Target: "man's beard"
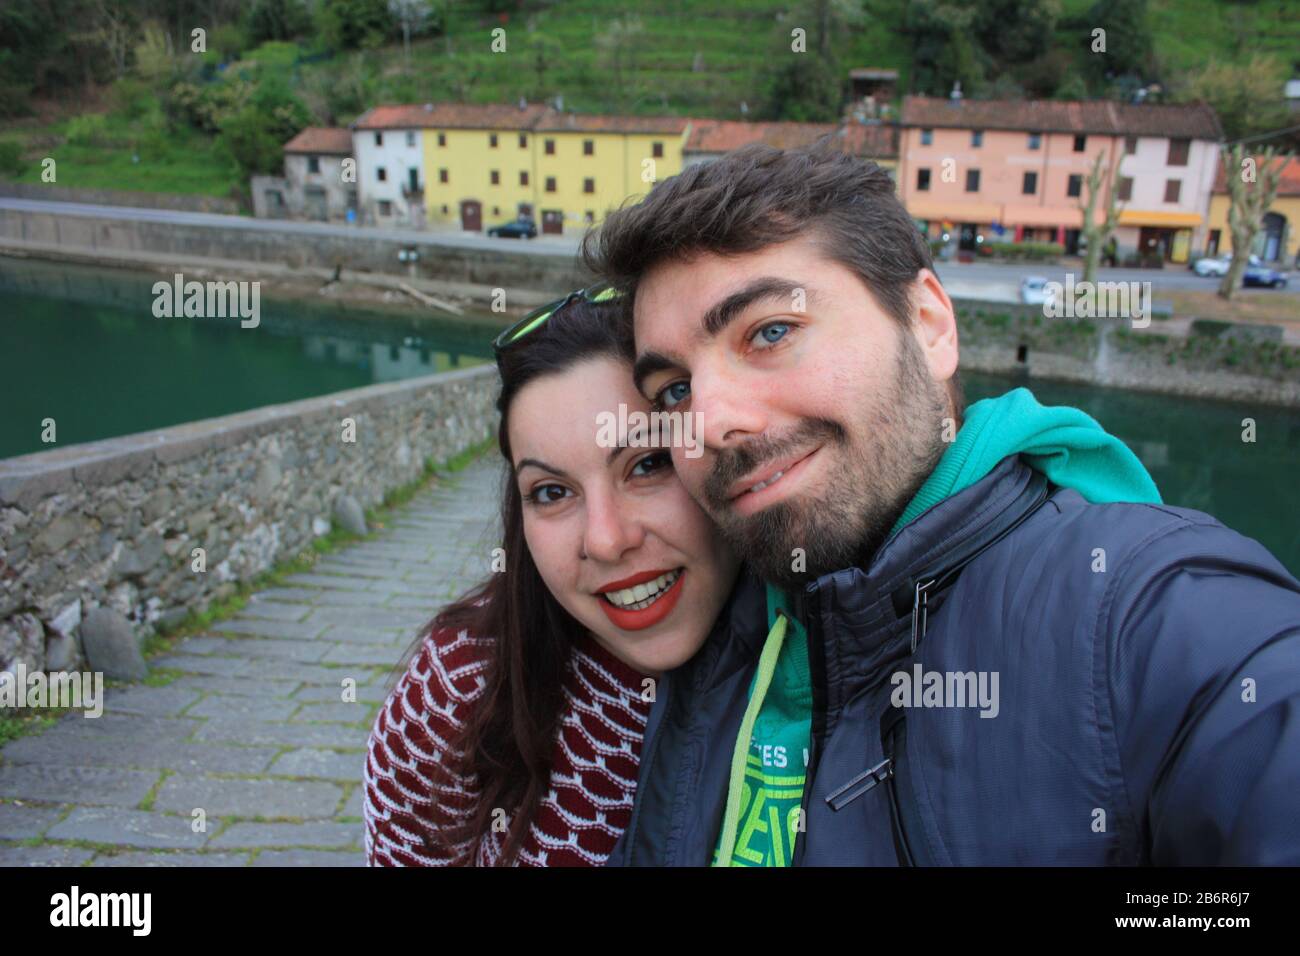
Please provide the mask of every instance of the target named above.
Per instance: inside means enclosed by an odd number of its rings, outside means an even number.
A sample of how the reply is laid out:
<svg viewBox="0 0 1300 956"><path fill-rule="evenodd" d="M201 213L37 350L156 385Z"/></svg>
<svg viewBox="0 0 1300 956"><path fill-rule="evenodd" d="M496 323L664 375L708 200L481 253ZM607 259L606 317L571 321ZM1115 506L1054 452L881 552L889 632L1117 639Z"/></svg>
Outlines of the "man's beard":
<svg viewBox="0 0 1300 956"><path fill-rule="evenodd" d="M843 424L823 418L807 418L783 437L761 436L719 453L703 489L703 503L725 538L761 578L789 591L796 591L820 575L857 564L866 564L886 539L895 522L937 464L946 447L942 436L943 418L951 413L945 389L931 378L918 345L906 330L899 337L899 353L891 389L870 399L864 414ZM728 492L735 482L768 462L819 446L831 457L821 498L784 499L748 517L735 514Z"/></svg>

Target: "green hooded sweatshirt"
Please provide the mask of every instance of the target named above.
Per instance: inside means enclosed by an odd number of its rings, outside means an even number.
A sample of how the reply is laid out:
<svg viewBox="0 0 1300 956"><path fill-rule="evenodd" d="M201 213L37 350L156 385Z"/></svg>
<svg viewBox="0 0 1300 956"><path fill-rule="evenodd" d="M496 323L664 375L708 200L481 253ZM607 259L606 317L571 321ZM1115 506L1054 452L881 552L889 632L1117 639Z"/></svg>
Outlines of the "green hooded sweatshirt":
<svg viewBox="0 0 1300 956"><path fill-rule="evenodd" d="M806 634L801 624L789 614L790 596L768 584L767 595L769 632L749 692L749 700L733 754L727 804L712 865L751 866L789 866L800 821L810 742L812 693ZM1045 474L1054 484L1075 489L1089 502L1161 502L1156 486L1134 453L1119 439L1107 433L1095 420L1077 408L1042 406L1026 388L1017 388L999 397L977 402L968 407L963 427L892 529L891 536L931 507L980 480L1007 456L1020 453L1029 466Z"/></svg>

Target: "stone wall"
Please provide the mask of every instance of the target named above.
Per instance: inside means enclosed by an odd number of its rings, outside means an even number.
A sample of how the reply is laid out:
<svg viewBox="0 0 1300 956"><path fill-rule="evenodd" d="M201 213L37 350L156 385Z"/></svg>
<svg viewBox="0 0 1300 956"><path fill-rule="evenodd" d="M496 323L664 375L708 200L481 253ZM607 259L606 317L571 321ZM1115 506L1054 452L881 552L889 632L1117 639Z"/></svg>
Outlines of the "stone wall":
<svg viewBox="0 0 1300 956"><path fill-rule="evenodd" d="M1133 331L1126 320L1046 318L1038 306L954 300L959 325L960 361L962 370L1013 375L1208 399L1258 403L1300 408L1300 348L1282 343L1275 327L1237 326L1194 322L1187 336L1160 335L1158 318L1143 332ZM1224 325L1224 330L1214 335L1216 325Z"/></svg>
<svg viewBox="0 0 1300 956"><path fill-rule="evenodd" d="M239 203L232 199L206 196L70 187L41 184L6 183L0 183L0 197L105 205L114 205L138 208L153 208L180 211L207 212L237 215L240 211Z"/></svg>
<svg viewBox="0 0 1300 956"><path fill-rule="evenodd" d="M141 639L234 592L237 586L300 551L327 530L337 509L356 511L380 503L387 492L420 476L426 460L440 462L495 433L497 378L493 365L373 386L202 421L0 461L0 671L23 662L27 669L76 670L84 664L82 622L93 608L113 609ZM203 549L207 569L194 570L195 548ZM343 419L355 421L355 441L346 441Z"/></svg>
<svg viewBox="0 0 1300 956"><path fill-rule="evenodd" d="M248 219L244 217L213 217L209 222L177 222L0 208L0 245L40 255L54 253L113 264L130 263L133 255L142 263L163 255L172 260L205 259L278 264L297 269L309 267L395 274L492 288L545 290L552 298L592 281L580 266L572 249L535 240L518 251L467 244L459 233L443 235L437 233L384 231L327 223ZM399 251L413 247L419 250L420 260L411 268L399 261Z"/></svg>

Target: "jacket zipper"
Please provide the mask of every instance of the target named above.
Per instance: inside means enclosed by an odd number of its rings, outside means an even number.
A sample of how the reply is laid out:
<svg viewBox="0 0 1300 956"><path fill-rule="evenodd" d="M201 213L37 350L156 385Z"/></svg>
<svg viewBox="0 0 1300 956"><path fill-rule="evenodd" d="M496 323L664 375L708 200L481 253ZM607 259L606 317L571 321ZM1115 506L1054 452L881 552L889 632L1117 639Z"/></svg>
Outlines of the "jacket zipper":
<svg viewBox="0 0 1300 956"><path fill-rule="evenodd" d="M668 716L672 690L672 680L664 680L663 708L659 722L656 726L654 734L645 745L643 752L643 767L652 767L658 744L662 736L663 723ZM634 810L625 837L628 842L627 865L633 867L636 853L636 837L641 806L640 802L634 800Z"/></svg>
<svg viewBox="0 0 1300 956"><path fill-rule="evenodd" d="M900 804L897 793L897 777L895 771L896 764L895 755L898 749L898 737L904 726L904 721L900 719L889 736L890 742L886 749L886 759L889 763L889 772L886 789L888 795L891 824L896 853L901 864L905 866L912 867L916 865L904 830L902 826Z"/></svg>
<svg viewBox="0 0 1300 956"><path fill-rule="evenodd" d="M791 866L800 866L806 847L806 830L808 823L809 806L814 776L814 770L817 761L818 741L815 734L810 734L809 759L805 772L805 781L801 801L801 828L797 831L792 855Z"/></svg>

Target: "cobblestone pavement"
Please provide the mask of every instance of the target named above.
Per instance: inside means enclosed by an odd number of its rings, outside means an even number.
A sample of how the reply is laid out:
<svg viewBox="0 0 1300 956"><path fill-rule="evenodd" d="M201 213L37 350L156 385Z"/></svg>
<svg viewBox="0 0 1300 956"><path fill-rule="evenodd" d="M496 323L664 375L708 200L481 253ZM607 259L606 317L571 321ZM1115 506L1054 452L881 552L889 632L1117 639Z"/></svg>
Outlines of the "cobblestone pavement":
<svg viewBox="0 0 1300 956"><path fill-rule="evenodd" d="M143 684L107 689L100 718L68 714L45 732L13 740L0 751L0 865L362 866L361 777L367 736L394 667L432 612L489 573L492 548L500 544L495 519L501 475L495 451L421 492L387 516L383 529L319 559L310 573L291 574L281 585L258 592L240 612L149 662L152 671L174 677L162 687ZM356 681L356 703L343 702L346 679ZM193 825L201 809L206 827Z"/></svg>

